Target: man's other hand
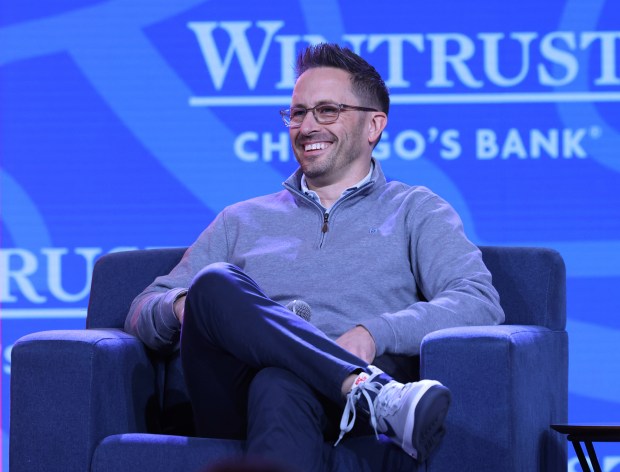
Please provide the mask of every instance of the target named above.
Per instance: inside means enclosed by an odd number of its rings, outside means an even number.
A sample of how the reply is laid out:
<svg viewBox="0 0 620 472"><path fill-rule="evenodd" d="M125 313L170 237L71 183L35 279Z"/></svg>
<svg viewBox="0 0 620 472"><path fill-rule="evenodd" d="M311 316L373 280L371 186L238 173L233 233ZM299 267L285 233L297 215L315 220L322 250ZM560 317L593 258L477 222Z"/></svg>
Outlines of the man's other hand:
<svg viewBox="0 0 620 472"><path fill-rule="evenodd" d="M376 346L373 338L367 329L362 326L357 326L341 335L335 342L343 348L370 364L373 362L376 354Z"/></svg>

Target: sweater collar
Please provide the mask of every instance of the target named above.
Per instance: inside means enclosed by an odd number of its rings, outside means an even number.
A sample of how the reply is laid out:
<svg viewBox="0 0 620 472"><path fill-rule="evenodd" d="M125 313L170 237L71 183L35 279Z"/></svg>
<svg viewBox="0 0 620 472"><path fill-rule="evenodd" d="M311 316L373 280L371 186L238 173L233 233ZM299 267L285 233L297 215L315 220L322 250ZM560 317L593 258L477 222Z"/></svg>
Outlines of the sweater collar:
<svg viewBox="0 0 620 472"><path fill-rule="evenodd" d="M386 184L386 178L378 161L374 158L372 158L372 166L373 168L370 173L370 178L366 178L361 182L357 184L354 188L358 188L359 186L363 185L369 181L374 185L371 186L382 185ZM289 176L283 184L286 187L290 187L298 191L303 193L302 184L301 182L303 175L301 168L299 168L290 176Z"/></svg>
<svg viewBox="0 0 620 472"><path fill-rule="evenodd" d="M362 186L371 180L372 175L375 166L374 161L371 160L370 169L366 176L354 185L344 190L341 194L338 200L344 197L358 188ZM325 208L328 209L321 201L320 197L318 193L308 188L305 176L303 173L300 180L301 191L308 196Z"/></svg>

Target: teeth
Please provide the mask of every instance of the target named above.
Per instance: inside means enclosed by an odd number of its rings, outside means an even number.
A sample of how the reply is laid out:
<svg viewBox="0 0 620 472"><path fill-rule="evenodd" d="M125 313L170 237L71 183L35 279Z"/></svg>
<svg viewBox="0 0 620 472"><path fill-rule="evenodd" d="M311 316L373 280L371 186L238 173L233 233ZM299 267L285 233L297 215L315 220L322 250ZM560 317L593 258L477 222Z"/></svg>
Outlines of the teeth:
<svg viewBox="0 0 620 472"><path fill-rule="evenodd" d="M311 143L313 144L309 144L305 145L305 149L306 151L315 150L321 150L326 148L327 147L327 143Z"/></svg>

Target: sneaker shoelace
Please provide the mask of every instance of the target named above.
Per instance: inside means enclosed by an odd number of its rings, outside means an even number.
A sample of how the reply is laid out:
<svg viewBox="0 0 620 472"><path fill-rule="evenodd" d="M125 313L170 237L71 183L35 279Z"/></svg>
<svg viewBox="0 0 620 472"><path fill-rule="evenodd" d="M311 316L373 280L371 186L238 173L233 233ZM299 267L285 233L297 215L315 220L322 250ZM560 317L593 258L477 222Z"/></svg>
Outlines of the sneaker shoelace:
<svg viewBox="0 0 620 472"><path fill-rule="evenodd" d="M347 398L340 424L340 433L338 439L334 445L337 446L346 433L350 432L354 425L356 420L356 405L362 396L367 403L370 423L374 430L378 439L377 422L374 401L381 389L384 388L384 384L372 380L381 372L375 372L369 376L366 380L352 387L351 391L347 394Z"/></svg>
<svg viewBox="0 0 620 472"><path fill-rule="evenodd" d="M376 398L375 413L379 418L393 415L401 406L401 399L407 392L411 388L412 384L403 385L397 382L393 381L383 386L381 396Z"/></svg>

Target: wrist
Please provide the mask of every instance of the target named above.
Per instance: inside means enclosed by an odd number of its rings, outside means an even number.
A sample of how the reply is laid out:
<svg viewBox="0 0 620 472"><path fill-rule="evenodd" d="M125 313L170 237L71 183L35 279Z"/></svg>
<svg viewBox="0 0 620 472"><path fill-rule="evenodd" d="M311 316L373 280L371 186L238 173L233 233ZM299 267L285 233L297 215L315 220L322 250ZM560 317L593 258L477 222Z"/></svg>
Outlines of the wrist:
<svg viewBox="0 0 620 472"><path fill-rule="evenodd" d="M183 322L185 302L187 291L181 291L175 298L173 302L173 313L179 322Z"/></svg>

